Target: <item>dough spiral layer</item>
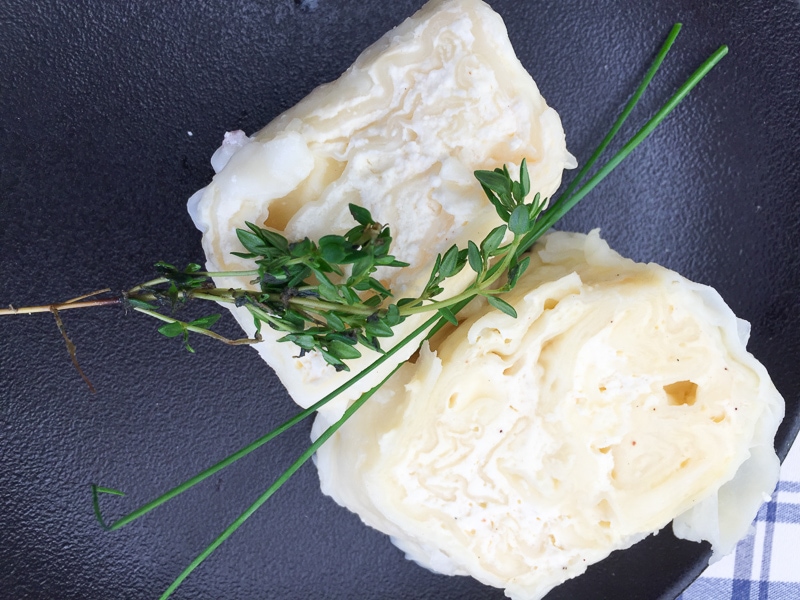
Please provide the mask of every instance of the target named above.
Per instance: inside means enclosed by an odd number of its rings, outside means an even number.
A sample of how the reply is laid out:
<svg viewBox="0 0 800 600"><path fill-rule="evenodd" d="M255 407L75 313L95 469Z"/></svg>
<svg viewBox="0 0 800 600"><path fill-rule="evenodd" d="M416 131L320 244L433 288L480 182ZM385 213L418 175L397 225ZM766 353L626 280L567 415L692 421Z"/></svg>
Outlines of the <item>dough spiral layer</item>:
<svg viewBox="0 0 800 600"><path fill-rule="evenodd" d="M777 481L779 463L771 444L783 414L783 402L763 366L746 351L747 324L737 319L715 291L655 264L636 264L611 251L595 230L590 235L553 232L533 249L531 266L513 291L503 297L517 309L517 320L486 306L406 366L317 453L323 490L374 527L389 534L410 559L443 574L468 574L519 599L534 599L618 549L627 547L675 519L675 532L686 538L711 540L717 554L725 554L744 536L760 505ZM321 417L314 426L317 434L328 424Z"/></svg>

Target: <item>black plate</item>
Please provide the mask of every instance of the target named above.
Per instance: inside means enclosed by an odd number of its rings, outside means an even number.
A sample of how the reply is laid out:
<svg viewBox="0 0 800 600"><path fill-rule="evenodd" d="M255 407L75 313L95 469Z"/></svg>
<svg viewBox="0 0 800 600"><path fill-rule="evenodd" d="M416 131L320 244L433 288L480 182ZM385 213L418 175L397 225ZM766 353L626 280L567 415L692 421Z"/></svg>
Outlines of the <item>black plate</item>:
<svg viewBox="0 0 800 600"><path fill-rule="evenodd" d="M0 303L30 304L67 299L106 285L118 290L151 277L151 264L160 258L181 264L202 259L199 236L185 210L185 200L213 176L208 160L227 129L254 132L319 84L337 77L369 43L417 9L422 1L247 0L194 3L12 0L0 8ZM718 45L728 43L732 53L638 152L563 222L562 228L585 231L598 226L616 250L639 261L656 261L718 289L737 314L753 323L751 350L766 365L787 401L787 417L775 441L782 457L799 427L800 345L800 208L800 7L790 0L640 2L635 0L498 2L519 56L563 121L571 151L584 160L633 89L675 20L686 24L676 47L634 118L640 122ZM95 482L128 491L127 498L104 497L106 511L118 515L155 496L270 429L296 410L254 351L197 340L195 356L157 334L153 321L111 309L63 314L83 368L99 391L93 396L73 368L51 316L2 317L0 332L0 596L4 598L153 598L306 447L308 424L132 525L114 533L103 533L92 516L88 484ZM319 493L315 469L308 466L184 583L174 598L502 598L502 594L471 579L436 576L406 561L388 540ZM548 598L673 598L703 568L708 549L662 533L592 568Z"/></svg>

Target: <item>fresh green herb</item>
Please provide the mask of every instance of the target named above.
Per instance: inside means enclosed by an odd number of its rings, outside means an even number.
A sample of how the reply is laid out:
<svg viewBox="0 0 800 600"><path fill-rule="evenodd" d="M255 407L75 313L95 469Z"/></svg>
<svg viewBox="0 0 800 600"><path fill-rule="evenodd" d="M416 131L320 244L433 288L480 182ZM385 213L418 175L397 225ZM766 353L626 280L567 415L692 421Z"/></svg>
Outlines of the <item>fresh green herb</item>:
<svg viewBox="0 0 800 600"><path fill-rule="evenodd" d="M211 277L218 275L231 276L232 272L203 272L198 264L191 264L182 270L164 261L155 264L159 277L139 285L124 293L121 300L127 307L165 322L157 331L166 337L180 337L187 351L194 352L188 338L190 333L199 333L233 344L257 343L264 324L284 334L277 341L295 343L301 356L308 352L317 352L338 371L349 370L346 361L362 357L361 346L383 354L380 339L392 337L396 326L412 315L436 311L454 325L458 323L451 307L464 299L483 296L503 311L514 315L513 308L496 296L511 290L527 266L529 259L517 256L524 238L543 230L537 223L546 203L537 193L529 204L524 201L531 188L525 159L520 166L520 181L514 181L506 167L492 171L477 171L475 175L501 218L508 223L493 229L479 245L471 241L465 250L454 245L436 259L430 276L420 296L391 302L392 292L374 276L379 268L399 268L409 266L388 253L392 240L389 227L375 222L367 209L350 204L350 213L358 224L343 235L325 235L317 243L307 238L292 243L279 233L250 223L236 234L246 252L233 253L242 258L254 261L257 269L235 273L252 277L259 290L216 288ZM215 314L186 322L160 312L161 306L175 313L191 300L206 300L229 303L247 309L255 320L257 333L254 339L228 340L210 330L221 315ZM475 274L474 281L463 292L439 301L446 280L459 274L468 263ZM512 239L503 244L508 232Z"/></svg>
<svg viewBox="0 0 800 600"><path fill-rule="evenodd" d="M531 185L524 160L520 168L520 180L514 181L506 167L474 173L504 224L494 229L480 243L468 242L467 248L452 247L436 258L430 277L419 297L394 300L390 291L374 276L380 267L394 268L406 266L388 253L391 241L389 228L374 222L368 210L351 204L350 211L358 225L344 235L327 235L315 243L307 239L291 243L278 233L252 224L236 232L245 251L237 256L254 260L257 270L219 273L204 272L194 263L182 271L164 262L156 265L159 277L129 290L120 297L85 300L85 296L65 303L35 307L0 309L0 315L58 311L104 305L122 305L165 322L158 331L167 337L181 337L187 349L189 332L210 336L229 344L255 343L261 338L230 340L210 331L220 315L213 315L185 322L159 312L163 306L175 311L191 299L212 300L246 307L256 321L257 332L264 323L285 334L280 340L297 344L300 353L317 351L337 370L347 369L346 361L361 355L358 345L382 352L378 339L392 336L393 328L411 315L433 311L433 315L365 368L320 401L237 452L108 526L99 507L99 494L125 495L116 489L92 485L93 507L99 523L108 530L119 529L260 447L315 412L394 357L403 348L411 344L419 345L447 324L458 325L457 313L479 295L495 308L515 318L515 309L499 296L513 288L530 263L524 252L628 156L727 53L725 45L712 54L675 94L605 165L585 182L585 177L621 128L668 53L681 27L676 23L644 79L605 138L567 189L549 204L537 194L527 203ZM273 494L376 392L383 382L360 397L267 490L182 572L160 598L165 600L197 566L242 525ZM445 280L460 273L468 265L476 277L464 291L445 299L439 299ZM259 290L219 289L213 285L213 276L252 276Z"/></svg>

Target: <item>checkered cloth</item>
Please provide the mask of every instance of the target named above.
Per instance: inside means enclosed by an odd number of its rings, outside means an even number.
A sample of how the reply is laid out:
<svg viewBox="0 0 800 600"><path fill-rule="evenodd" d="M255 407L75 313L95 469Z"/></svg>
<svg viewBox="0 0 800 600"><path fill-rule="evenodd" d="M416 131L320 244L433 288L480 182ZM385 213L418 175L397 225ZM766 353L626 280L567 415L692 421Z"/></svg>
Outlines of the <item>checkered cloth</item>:
<svg viewBox="0 0 800 600"><path fill-rule="evenodd" d="M739 543L734 553L711 565L677 600L800 600L800 439L792 448L783 464L777 489L770 501L762 505L749 535Z"/></svg>

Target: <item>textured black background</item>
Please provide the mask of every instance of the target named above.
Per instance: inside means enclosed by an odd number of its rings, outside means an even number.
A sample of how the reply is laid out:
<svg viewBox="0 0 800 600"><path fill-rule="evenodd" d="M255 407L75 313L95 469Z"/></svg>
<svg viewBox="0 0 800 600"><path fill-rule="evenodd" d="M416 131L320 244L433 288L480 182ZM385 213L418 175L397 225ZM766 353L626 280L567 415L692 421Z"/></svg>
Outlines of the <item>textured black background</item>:
<svg viewBox="0 0 800 600"><path fill-rule="evenodd" d="M6 1L0 5L0 305L59 301L106 285L118 290L149 278L154 260L201 261L200 238L185 211L185 200L213 176L208 160L227 129L254 132L319 84L337 77L369 43L417 9L422 1L255 0L187 2L78 0ZM737 314L753 323L751 351L764 362L787 401L787 417L776 443L783 457L798 427L800 347L798 201L800 186L800 10L795 0L643 2L639 0L496 1L519 55L562 118L571 151L584 160L635 86L674 21L686 24L676 48L633 119L643 120L715 47L727 42L732 52L649 141L560 226L583 231L600 226L613 248L639 261L656 261L718 289ZM198 338L194 356L156 333L154 322L111 309L62 315L84 369L99 391L92 396L73 368L50 316L2 317L0 324L0 599L156 598L199 551L256 497L308 443L308 424L132 525L114 533L102 533L91 514L89 482L127 490L127 498L103 498L111 516L127 512L260 435L296 411L271 372L249 348L232 349ZM308 466L182 585L176 599L323 598L502 598L502 594L470 579L435 576L406 561L387 539L320 494L314 468ZM596 566L549 598L672 598L702 568L707 548L661 534Z"/></svg>

